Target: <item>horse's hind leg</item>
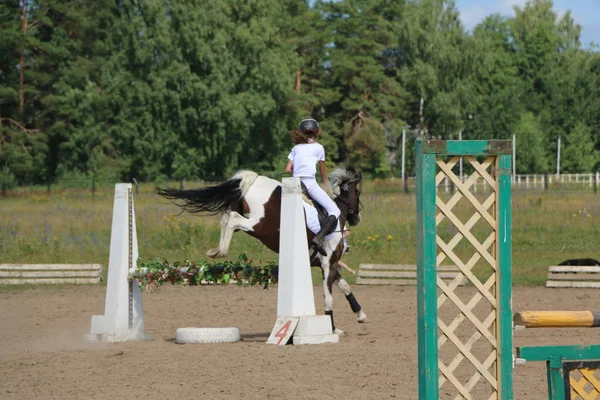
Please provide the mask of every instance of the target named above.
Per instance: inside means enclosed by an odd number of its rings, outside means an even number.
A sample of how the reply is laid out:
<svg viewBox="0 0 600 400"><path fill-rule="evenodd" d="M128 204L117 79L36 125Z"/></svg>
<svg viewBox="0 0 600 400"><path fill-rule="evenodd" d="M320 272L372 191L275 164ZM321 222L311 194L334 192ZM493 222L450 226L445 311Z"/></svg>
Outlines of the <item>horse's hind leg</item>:
<svg viewBox="0 0 600 400"><path fill-rule="evenodd" d="M230 211L225 211L227 212L221 212L219 215L219 220L221 228L219 244L219 247L210 249L206 253L208 257L214 258L218 257L220 253L221 243L223 242L224 236L229 218Z"/></svg>
<svg viewBox="0 0 600 400"><path fill-rule="evenodd" d="M350 305L352 310L357 316L357 321L360 323L364 323L368 322L367 316L362 309L361 305L358 302L354 296L347 281L338 273L338 278L336 282L338 286L344 293Z"/></svg>
<svg viewBox="0 0 600 400"><path fill-rule="evenodd" d="M258 221L244 217L235 211L230 211L226 217L221 217L221 236L218 249L212 249L206 254L213 258L218 257L223 257L227 255L234 231L238 230L247 231L245 232L251 231Z"/></svg>

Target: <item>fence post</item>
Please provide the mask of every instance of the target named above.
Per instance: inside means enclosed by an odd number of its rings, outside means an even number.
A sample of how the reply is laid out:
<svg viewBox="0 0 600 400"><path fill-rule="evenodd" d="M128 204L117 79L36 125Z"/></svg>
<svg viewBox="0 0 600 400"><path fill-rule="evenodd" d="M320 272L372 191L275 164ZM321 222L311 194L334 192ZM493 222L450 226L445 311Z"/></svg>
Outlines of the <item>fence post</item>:
<svg viewBox="0 0 600 400"><path fill-rule="evenodd" d="M184 179L180 180L180 190L184 190L184 180L182 180Z"/></svg>
<svg viewBox="0 0 600 400"><path fill-rule="evenodd" d="M600 174L599 172L595 172L593 175L593 182L594 194L597 194L598 192L598 177L599 179L598 175Z"/></svg>
<svg viewBox="0 0 600 400"><path fill-rule="evenodd" d="M139 187L139 183L135 177L133 178L132 179L136 189L136 195L138 195L140 190Z"/></svg>
<svg viewBox="0 0 600 400"><path fill-rule="evenodd" d="M543 177L544 181L544 189L547 190L548 190L549 186L548 173L544 173Z"/></svg>

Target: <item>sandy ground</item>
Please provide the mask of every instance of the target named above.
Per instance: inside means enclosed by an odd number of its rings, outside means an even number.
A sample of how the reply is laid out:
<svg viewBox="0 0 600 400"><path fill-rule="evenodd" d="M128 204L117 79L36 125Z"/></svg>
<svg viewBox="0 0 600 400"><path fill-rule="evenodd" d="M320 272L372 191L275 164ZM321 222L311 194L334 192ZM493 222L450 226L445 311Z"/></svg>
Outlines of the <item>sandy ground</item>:
<svg viewBox="0 0 600 400"><path fill-rule="evenodd" d="M146 326L154 339L147 342L90 345L83 342L83 335L89 332L91 316L104 313L105 286L85 287L68 286L0 292L0 399L305 399L417 399L416 289L412 287L389 287L355 286L354 292L372 322L358 325L340 290L335 289L336 325L346 332L337 344L278 347L264 344L275 322L277 294L276 286L264 291L261 287L181 287L163 286L153 293L143 295ZM599 292L592 290L514 288L513 310L593 309L592 300L597 298ZM514 345L591 344L598 341L595 329L539 329L515 332ZM176 328L189 327L239 327L243 339L238 343L182 345L174 343ZM545 367L542 362L516 366L514 377L514 399L546 399ZM446 384L442 389L440 398L453 398L456 393ZM317 309L322 310L321 290L315 287Z"/></svg>

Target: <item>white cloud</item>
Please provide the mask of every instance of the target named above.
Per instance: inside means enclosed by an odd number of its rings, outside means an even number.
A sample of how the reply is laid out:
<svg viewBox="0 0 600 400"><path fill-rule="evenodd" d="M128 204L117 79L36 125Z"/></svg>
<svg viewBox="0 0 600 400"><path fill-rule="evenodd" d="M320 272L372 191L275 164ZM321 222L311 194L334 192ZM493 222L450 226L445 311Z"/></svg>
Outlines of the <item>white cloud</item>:
<svg viewBox="0 0 600 400"><path fill-rule="evenodd" d="M600 0L554 0L554 9L557 14L558 18L562 18L567 10L571 9L571 14L577 23L581 24L583 28L582 35L582 41L584 46L593 41L600 44L600 21L597 16L600 15ZM462 23L470 31L487 16L491 14L498 13L505 16L514 16L514 6L524 7L528 0L455 0L459 10Z"/></svg>
<svg viewBox="0 0 600 400"><path fill-rule="evenodd" d="M498 6L498 11L495 11L502 14L511 15L515 14L514 13L514 6L518 6L522 7L526 4L527 0L500 0Z"/></svg>
<svg viewBox="0 0 600 400"><path fill-rule="evenodd" d="M460 15L462 23L469 29L475 26L488 15L490 14L487 8L481 5L474 5L460 11Z"/></svg>
<svg viewBox="0 0 600 400"><path fill-rule="evenodd" d="M467 29L471 29L484 19L486 16L497 13L504 15L510 16L514 15L514 11L513 7L516 5L520 6L524 6L527 0L496 0L481 2L485 4L460 4L464 2L458 2L461 18L461 20Z"/></svg>

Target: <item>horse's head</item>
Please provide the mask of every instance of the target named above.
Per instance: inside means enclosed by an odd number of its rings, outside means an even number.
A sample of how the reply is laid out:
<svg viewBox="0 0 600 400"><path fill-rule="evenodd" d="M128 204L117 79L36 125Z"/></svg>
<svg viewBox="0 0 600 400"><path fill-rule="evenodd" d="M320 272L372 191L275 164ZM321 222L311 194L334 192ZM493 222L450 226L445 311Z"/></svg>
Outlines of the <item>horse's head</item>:
<svg viewBox="0 0 600 400"><path fill-rule="evenodd" d="M360 191L358 187L363 175L359 172L355 172L353 168L344 168L338 167L329 174L329 180L336 198L347 205L348 209L347 216L346 214L347 222L352 226L357 225L360 221L360 210L361 206L360 199Z"/></svg>

